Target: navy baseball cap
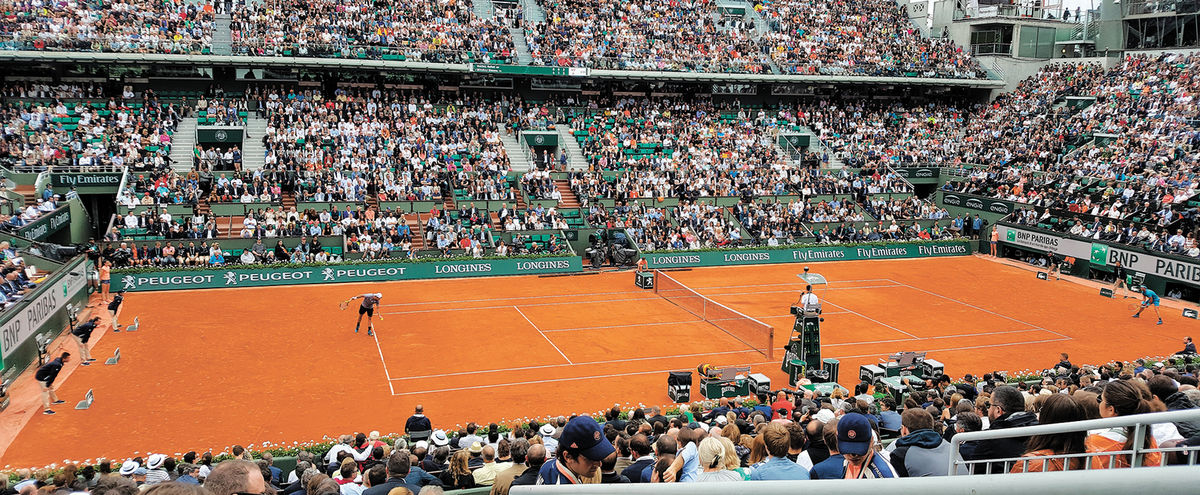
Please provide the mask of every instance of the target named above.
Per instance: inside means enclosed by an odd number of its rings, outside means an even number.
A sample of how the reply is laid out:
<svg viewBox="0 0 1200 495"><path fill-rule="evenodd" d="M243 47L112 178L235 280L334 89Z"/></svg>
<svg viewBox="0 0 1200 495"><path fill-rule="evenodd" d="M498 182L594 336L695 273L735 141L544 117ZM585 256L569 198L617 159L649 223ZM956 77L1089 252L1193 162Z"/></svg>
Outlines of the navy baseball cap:
<svg viewBox="0 0 1200 495"><path fill-rule="evenodd" d="M870 420L864 415L859 413L850 413L843 416L837 423L837 448L839 452L844 454L863 455L867 453L872 442L873 431Z"/></svg>
<svg viewBox="0 0 1200 495"><path fill-rule="evenodd" d="M559 441L559 445L579 452L586 457L594 461L602 461L615 451L613 446L604 435L601 427L593 418L586 416L579 416L569 421L564 428Z"/></svg>

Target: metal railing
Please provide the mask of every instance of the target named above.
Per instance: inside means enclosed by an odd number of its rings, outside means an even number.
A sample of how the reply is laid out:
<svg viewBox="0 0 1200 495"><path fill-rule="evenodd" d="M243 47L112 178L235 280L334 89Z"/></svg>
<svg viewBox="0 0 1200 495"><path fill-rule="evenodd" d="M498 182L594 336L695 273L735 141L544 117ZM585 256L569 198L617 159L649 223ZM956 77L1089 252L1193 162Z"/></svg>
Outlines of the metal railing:
<svg viewBox="0 0 1200 495"><path fill-rule="evenodd" d="M1185 456L1188 466L1196 466L1200 446L1161 448L1146 448L1142 445L1153 424L1200 421L1200 408L1063 423L954 434L951 443L951 452L948 471L953 477L959 467L967 467L969 472L976 465L984 464L983 474L993 474L993 465L1000 463L1005 473L1020 462L1027 469L1029 462L1038 461L1045 463L1056 459L1063 460L1063 470L1070 470L1070 459L1079 458L1085 459L1083 470L1093 470L1092 460L1108 458L1106 467L1112 467L1117 460L1132 457L1131 467L1141 467L1146 454L1158 453L1164 455L1175 452ZM1133 447L1129 450L1048 455L1044 456L969 460L962 460L960 450L964 442L1002 439L1126 427L1133 427Z"/></svg>
<svg viewBox="0 0 1200 495"><path fill-rule="evenodd" d="M1194 493L1196 489L1196 468L1180 466L1155 469L1103 470L1086 473L1072 472L1057 472L975 477L966 482L962 478L942 477L893 478L871 479L689 483L653 483L621 484L619 489L603 484L522 486L511 486L511 495L589 495L610 494L618 491L623 495L706 495L748 493L759 495L794 495L798 493L819 493L823 495L860 495L866 493L962 495L1010 495L1014 493L1035 493L1041 495L1078 495L1082 493L1101 495L1139 493Z"/></svg>

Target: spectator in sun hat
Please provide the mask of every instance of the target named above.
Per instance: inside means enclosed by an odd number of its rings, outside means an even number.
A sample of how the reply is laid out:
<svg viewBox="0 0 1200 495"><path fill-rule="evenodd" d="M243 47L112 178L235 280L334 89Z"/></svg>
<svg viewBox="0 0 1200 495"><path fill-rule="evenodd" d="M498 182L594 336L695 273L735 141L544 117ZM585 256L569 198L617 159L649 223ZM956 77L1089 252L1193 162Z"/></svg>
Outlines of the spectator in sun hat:
<svg viewBox="0 0 1200 495"><path fill-rule="evenodd" d="M552 457L555 456L559 442L554 436L556 429L552 424L545 424L540 427L539 434L542 438L543 444L546 448L548 457Z"/></svg>
<svg viewBox="0 0 1200 495"><path fill-rule="evenodd" d="M567 423L558 441L559 452L556 458L548 461L540 467L537 484L542 485L569 484L581 484L583 479L594 477L605 458L614 453L615 449L604 435L601 426L589 416L578 416Z"/></svg>
<svg viewBox="0 0 1200 495"><path fill-rule="evenodd" d="M436 447L449 446L449 440L444 430L435 430L430 437L430 442Z"/></svg>
<svg viewBox="0 0 1200 495"><path fill-rule="evenodd" d="M146 466L147 470L146 479L146 484L149 485L170 481L170 476L164 466L167 456L162 454L153 454L148 457Z"/></svg>
<svg viewBox="0 0 1200 495"><path fill-rule="evenodd" d="M477 441L472 443L465 449L469 452L470 456L468 460L468 467L473 470L482 466L484 463L482 456L483 447L481 443Z"/></svg>
<svg viewBox="0 0 1200 495"><path fill-rule="evenodd" d="M118 471L121 476L128 478L132 476L136 470L140 467L138 463L132 460L127 460L122 463L121 467Z"/></svg>

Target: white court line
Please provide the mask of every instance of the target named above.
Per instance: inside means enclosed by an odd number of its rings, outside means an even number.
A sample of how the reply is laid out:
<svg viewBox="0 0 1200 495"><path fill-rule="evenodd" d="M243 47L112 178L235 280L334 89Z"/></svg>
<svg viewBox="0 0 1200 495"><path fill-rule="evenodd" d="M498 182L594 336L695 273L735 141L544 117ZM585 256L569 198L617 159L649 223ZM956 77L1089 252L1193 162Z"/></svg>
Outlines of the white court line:
<svg viewBox="0 0 1200 495"><path fill-rule="evenodd" d="M728 351L662 356L645 357L575 363L572 364L577 366L599 364L607 364L640 361L707 356L713 356L730 354L753 353L762 354L755 350L739 350L737 351ZM474 371L454 372L428 375L412 376L390 379L394 381L400 381L476 374L550 368L571 366L566 364L553 364L549 365L541 365Z"/></svg>
<svg viewBox="0 0 1200 495"><path fill-rule="evenodd" d="M788 314L786 315L778 315L756 316L751 316L749 317L757 319L768 318L793 318L796 315ZM826 312L822 312L821 316L833 315L842 314L849 314L845 311L828 311Z"/></svg>
<svg viewBox="0 0 1200 495"><path fill-rule="evenodd" d="M931 340L953 338L970 337L986 335L991 335L1021 333L1035 331L1045 331L1045 329L1037 328L1031 328L1031 329L977 333L916 338L881 340L826 344L822 344L822 347L846 346L851 345L865 345L885 343L903 342L921 340Z"/></svg>
<svg viewBox="0 0 1200 495"><path fill-rule="evenodd" d="M831 302L827 300L824 302L826 303L839 308L851 314L858 316L867 320L894 330L911 337L915 339L920 339L922 338L900 329L866 316L862 314Z"/></svg>
<svg viewBox="0 0 1200 495"><path fill-rule="evenodd" d="M912 289L955 302L972 308L981 311L998 316L1039 329L1052 333L1061 337L1072 338L1062 334L1031 323L1027 322L990 310L968 303L917 287L892 280L888 281L906 286Z"/></svg>
<svg viewBox="0 0 1200 495"><path fill-rule="evenodd" d="M665 325L689 323L703 323L706 321L701 319L702 320L693 320L673 322L640 323L634 324L612 325L605 326L583 327L556 329L543 330L544 333L562 332L588 330L629 327L650 326Z"/></svg>
<svg viewBox="0 0 1200 495"><path fill-rule="evenodd" d="M549 306L570 305L579 304L602 303L636 301L658 301L662 300L660 297L648 297L625 299L596 300L592 301L572 301L552 303L524 304L520 305L528 307ZM499 306L452 308L390 312L380 313L387 315L417 314L422 313L454 311L464 311L490 309L500 309L513 307L513 305L501 305Z"/></svg>
<svg viewBox="0 0 1200 495"><path fill-rule="evenodd" d="M644 289L637 291L625 291L613 292L591 293L567 294L528 296L517 296L496 298L482 299L446 300L385 304L379 306L383 307L406 306L416 305L439 304L445 304L469 302L481 302L509 300L524 299L539 299L552 298L575 297L584 297L598 295L610 295L636 293L645 293Z"/></svg>
<svg viewBox="0 0 1200 495"><path fill-rule="evenodd" d="M678 367L673 369L649 371L621 373L578 377L548 379L485 385L479 385L427 390L396 393L393 392L393 396L398 396L457 391L470 390L511 386L517 386L567 381L588 380L594 379L664 373L672 371L678 371ZM764 362L749 363L739 366L751 366L776 363L776 361L768 361Z"/></svg>
<svg viewBox="0 0 1200 495"><path fill-rule="evenodd" d="M568 364L575 364L570 359L566 357L562 350L547 336L516 306L510 306L517 311L539 334L549 343L554 347Z"/></svg>
<svg viewBox="0 0 1200 495"><path fill-rule="evenodd" d="M389 386L391 390L392 394L395 394L394 387L392 383L392 379L386 363L386 359L384 358L380 344L378 338L378 332L372 332L381 360Z"/></svg>
<svg viewBox="0 0 1200 495"><path fill-rule="evenodd" d="M581 377L561 378L487 385L481 385L396 393L392 394L398 396L468 390L512 386L569 381L616 377L661 373L677 370L675 369L664 370L598 375ZM925 352L936 352L985 348L1053 342L1073 339L1069 338L1054 339L973 346L968 346L926 350ZM877 356L882 354L872 354L832 356L836 359L844 359ZM767 364L774 364L778 361L766 361L745 364L749 366ZM742 351L746 353L755 351Z"/></svg>
<svg viewBox="0 0 1200 495"><path fill-rule="evenodd" d="M999 347L1017 345L1023 345L1041 343L1055 342L1069 340L1073 340L1069 337L1044 340L1028 341L983 345L957 347L937 349L926 349L919 352L936 352L973 349ZM878 356L882 354L864 354L860 355L834 356L834 358L840 359Z"/></svg>
<svg viewBox="0 0 1200 495"><path fill-rule="evenodd" d="M774 293L796 293L798 290L791 290L762 291L750 292L716 293L699 293L702 295L711 297L716 296L743 295L771 294ZM846 287L822 289L821 291L832 290L847 290L864 289L881 288L908 287L904 285L877 285L875 286L851 287Z"/></svg>
<svg viewBox="0 0 1200 495"><path fill-rule="evenodd" d="M802 281L798 282L779 283L763 284L736 285L724 286L698 286L700 287L692 286L691 289L710 289L733 288L765 287L774 286L807 285L806 281ZM829 284L840 283L863 282L876 282L885 281L895 283L897 282L887 279L858 279L856 280L840 280L827 282Z"/></svg>

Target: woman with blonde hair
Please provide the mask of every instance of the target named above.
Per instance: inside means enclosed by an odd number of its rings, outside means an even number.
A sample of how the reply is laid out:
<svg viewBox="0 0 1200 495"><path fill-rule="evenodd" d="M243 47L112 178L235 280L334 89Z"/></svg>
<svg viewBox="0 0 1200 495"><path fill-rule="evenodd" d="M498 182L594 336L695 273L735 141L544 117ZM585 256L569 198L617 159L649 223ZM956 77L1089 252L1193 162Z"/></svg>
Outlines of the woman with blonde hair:
<svg viewBox="0 0 1200 495"><path fill-rule="evenodd" d="M725 450L724 461L724 466L727 471L739 474L743 480L749 480L749 476L750 472L748 468L743 467L743 458L737 454L735 443L727 437L720 437L720 441Z"/></svg>
<svg viewBox="0 0 1200 495"><path fill-rule="evenodd" d="M726 469L726 449L721 439L725 437L710 437L705 438L699 445L698 452L699 463L702 471L696 478L697 482L743 481L743 477L740 473Z"/></svg>

